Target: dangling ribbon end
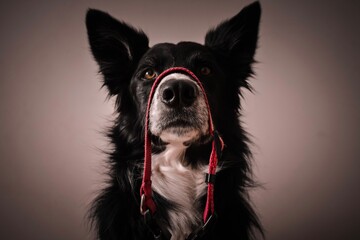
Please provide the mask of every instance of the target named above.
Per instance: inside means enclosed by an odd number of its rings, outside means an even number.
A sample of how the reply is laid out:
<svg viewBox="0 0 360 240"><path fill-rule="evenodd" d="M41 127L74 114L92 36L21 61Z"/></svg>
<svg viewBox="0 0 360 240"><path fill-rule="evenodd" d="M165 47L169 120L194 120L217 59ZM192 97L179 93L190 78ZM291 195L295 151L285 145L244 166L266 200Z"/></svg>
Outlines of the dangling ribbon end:
<svg viewBox="0 0 360 240"><path fill-rule="evenodd" d="M140 212L143 216L149 209L151 213L151 214L155 214L156 210L156 205L152 197L151 180L147 181L146 181L141 185L140 192L141 199L140 200Z"/></svg>

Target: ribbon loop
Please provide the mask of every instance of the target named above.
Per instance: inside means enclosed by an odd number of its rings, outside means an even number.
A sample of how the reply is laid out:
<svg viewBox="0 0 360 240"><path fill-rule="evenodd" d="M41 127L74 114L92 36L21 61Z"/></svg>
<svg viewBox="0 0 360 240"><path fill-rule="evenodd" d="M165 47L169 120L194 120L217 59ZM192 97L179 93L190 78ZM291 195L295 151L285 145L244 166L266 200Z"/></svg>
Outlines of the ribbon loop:
<svg viewBox="0 0 360 240"><path fill-rule="evenodd" d="M189 75L199 86L204 97L208 111L209 129L209 134L213 136L212 149L209 161L209 168L207 178L208 187L206 205L204 212L204 226L211 219L215 212L214 209L214 185L216 169L218 160L221 158L222 152L224 145L223 141L214 127L209 103L206 94L205 90L201 82L193 72L186 68L180 67L173 67L162 72L153 83L148 100L146 112L145 127L144 159L144 167L143 178L140 193L141 198L140 209L141 214L145 215L149 209L152 215L156 213L156 205L152 197L151 180L151 142L149 130L149 115L151 102L156 89L160 81L166 76L173 73L183 73Z"/></svg>

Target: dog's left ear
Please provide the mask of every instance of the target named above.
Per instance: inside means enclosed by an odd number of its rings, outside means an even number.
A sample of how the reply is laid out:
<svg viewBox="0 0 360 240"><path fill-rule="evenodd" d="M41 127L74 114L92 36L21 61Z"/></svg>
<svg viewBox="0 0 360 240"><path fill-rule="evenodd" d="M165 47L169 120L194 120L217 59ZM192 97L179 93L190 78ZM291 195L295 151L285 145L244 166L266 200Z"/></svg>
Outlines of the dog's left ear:
<svg viewBox="0 0 360 240"><path fill-rule="evenodd" d="M207 33L205 39L205 45L211 48L225 59L226 64L232 66L229 66L231 70L238 70L242 71L241 81L243 81L252 73L251 69L251 65L254 61L254 56L257 45L259 26L261 11L260 2L255 2L243 8L237 15L222 23Z"/></svg>

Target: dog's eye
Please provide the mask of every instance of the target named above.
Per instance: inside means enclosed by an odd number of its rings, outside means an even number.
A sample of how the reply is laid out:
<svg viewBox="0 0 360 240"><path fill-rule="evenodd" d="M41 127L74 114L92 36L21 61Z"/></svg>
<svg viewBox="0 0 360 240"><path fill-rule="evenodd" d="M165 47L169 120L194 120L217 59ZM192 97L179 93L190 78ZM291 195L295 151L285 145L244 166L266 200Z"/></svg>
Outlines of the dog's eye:
<svg viewBox="0 0 360 240"><path fill-rule="evenodd" d="M158 75L153 69L150 69L146 70L146 71L144 75L144 78L147 80L154 80Z"/></svg>
<svg viewBox="0 0 360 240"><path fill-rule="evenodd" d="M211 74L211 69L208 67L203 67L200 69L200 73L205 76L207 76Z"/></svg>

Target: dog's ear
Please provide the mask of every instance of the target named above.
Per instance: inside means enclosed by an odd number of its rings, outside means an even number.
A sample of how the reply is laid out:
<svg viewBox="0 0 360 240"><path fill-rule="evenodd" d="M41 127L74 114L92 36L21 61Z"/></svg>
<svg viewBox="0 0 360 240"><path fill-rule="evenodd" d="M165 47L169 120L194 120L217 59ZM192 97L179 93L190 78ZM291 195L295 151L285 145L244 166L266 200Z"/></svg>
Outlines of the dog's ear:
<svg viewBox="0 0 360 240"><path fill-rule="evenodd" d="M115 19L108 14L99 10L89 9L86 16L86 23L89 42L92 53L100 68L100 72L104 75L104 85L108 87L109 93L111 95L119 94L125 85L129 83L133 72L142 55L148 50L148 38L142 31L138 30L127 24L119 21Z"/></svg>
<svg viewBox="0 0 360 240"><path fill-rule="evenodd" d="M254 56L257 45L259 26L261 11L260 2L255 2L243 8L237 15L222 23L215 28L210 30L206 35L205 40L205 45L211 48L224 58L226 64L229 65L229 69L241 71L241 80L245 87L249 87L244 80L252 73L251 65L254 61Z"/></svg>

